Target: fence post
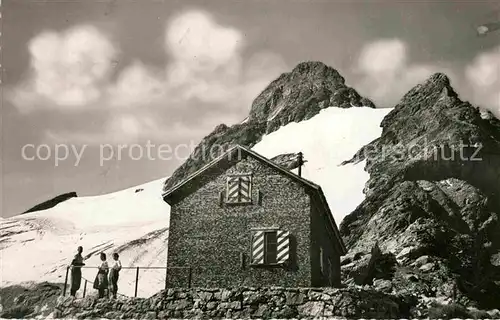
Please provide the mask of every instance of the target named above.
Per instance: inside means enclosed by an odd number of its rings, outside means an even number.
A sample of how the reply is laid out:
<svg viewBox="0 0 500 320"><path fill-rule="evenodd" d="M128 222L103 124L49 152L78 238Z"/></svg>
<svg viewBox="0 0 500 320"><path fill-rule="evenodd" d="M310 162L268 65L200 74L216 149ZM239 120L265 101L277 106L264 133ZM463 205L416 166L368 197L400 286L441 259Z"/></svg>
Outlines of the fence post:
<svg viewBox="0 0 500 320"><path fill-rule="evenodd" d="M192 278L192 268L190 265L189 269L188 280L188 288L191 288Z"/></svg>
<svg viewBox="0 0 500 320"><path fill-rule="evenodd" d="M83 299L86 295L87 281L88 280L85 280L83 294Z"/></svg>
<svg viewBox="0 0 500 320"><path fill-rule="evenodd" d="M137 267L136 270L136 276L135 289L135 293L134 297L137 297L138 285L139 271L139 267Z"/></svg>
<svg viewBox="0 0 500 320"><path fill-rule="evenodd" d="M70 268L69 265L66 269L65 281L64 286L63 292L63 296L65 296L67 287L67 283L68 279L69 269Z"/></svg>

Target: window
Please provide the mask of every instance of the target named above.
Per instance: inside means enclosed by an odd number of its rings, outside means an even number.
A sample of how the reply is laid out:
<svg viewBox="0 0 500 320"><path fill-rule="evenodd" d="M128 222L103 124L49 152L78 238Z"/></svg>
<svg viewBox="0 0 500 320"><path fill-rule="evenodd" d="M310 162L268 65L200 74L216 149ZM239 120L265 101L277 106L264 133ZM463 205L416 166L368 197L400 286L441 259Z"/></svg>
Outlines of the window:
<svg viewBox="0 0 500 320"><path fill-rule="evenodd" d="M265 253L264 258L264 262L265 264L269 264L276 263L277 245L277 232L266 232L265 235L265 247L264 251Z"/></svg>
<svg viewBox="0 0 500 320"><path fill-rule="evenodd" d="M290 255L289 252L289 232L278 230L260 230L254 232L252 242L252 265L275 265L287 263Z"/></svg>
<svg viewBox="0 0 500 320"><path fill-rule="evenodd" d="M323 255L323 249L321 246L319 249L319 254L320 270L322 274L324 274L324 270Z"/></svg>
<svg viewBox="0 0 500 320"><path fill-rule="evenodd" d="M231 176L227 177L226 203L251 203L252 199L252 191L251 193L252 182L251 175L240 175L236 176Z"/></svg>

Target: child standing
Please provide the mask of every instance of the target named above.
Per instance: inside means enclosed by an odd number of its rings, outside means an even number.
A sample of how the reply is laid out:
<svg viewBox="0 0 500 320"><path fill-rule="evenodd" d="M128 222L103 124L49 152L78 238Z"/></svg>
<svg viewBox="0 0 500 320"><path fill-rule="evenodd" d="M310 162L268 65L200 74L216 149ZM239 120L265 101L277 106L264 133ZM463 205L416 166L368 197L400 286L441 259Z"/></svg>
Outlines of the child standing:
<svg viewBox="0 0 500 320"><path fill-rule="evenodd" d="M113 260L111 269L109 274L109 278L110 290L114 299L116 297L118 289L117 283L119 276L119 271L120 271L122 267L121 262L120 262L118 253L113 253Z"/></svg>
<svg viewBox="0 0 500 320"><path fill-rule="evenodd" d="M94 284L94 288L98 290L99 294L99 298L103 298L104 296L105 290L108 286L108 273L109 269L108 264L106 260L106 254L104 253L100 253L100 258L102 262L100 266L99 267L97 275Z"/></svg>

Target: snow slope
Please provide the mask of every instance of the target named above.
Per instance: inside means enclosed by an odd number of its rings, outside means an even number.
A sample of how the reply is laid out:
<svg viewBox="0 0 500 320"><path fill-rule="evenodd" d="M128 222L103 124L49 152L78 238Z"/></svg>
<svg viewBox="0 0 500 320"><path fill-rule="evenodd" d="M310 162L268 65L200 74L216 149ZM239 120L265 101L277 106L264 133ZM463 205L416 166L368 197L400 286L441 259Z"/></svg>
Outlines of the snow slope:
<svg viewBox="0 0 500 320"><path fill-rule="evenodd" d="M169 220L169 207L161 198L162 185L165 179L160 179L143 185L104 195L72 198L50 209L26 214L3 220L0 230L1 275L2 286L18 283L44 281L64 282L65 266L71 261L78 245L84 246L84 256L90 256L86 262L87 266L99 266L99 254L102 250L107 253L109 263L111 253L117 251L123 266L166 266L167 231ZM138 296L148 296L164 288L165 270L149 270L140 272ZM120 293L134 295L135 270L123 270L120 275ZM90 281L94 280L97 269L83 269L83 277ZM88 290L94 291L89 283ZM139 188L144 190L136 192Z"/></svg>
<svg viewBox="0 0 500 320"><path fill-rule="evenodd" d="M362 147L380 136L382 131L380 124L383 119L392 109L374 109L366 107L347 108L349 109L333 108L323 109L319 114L308 120L297 123L293 122L266 136L252 149L268 158L285 153L295 153L302 151L306 162L302 169L302 176L320 185L324 192L337 224L341 222L344 217L355 209L364 199L363 189L370 176L364 170L365 160L356 164L340 165L343 161L348 160ZM297 174L297 169L293 170Z"/></svg>
<svg viewBox="0 0 500 320"><path fill-rule="evenodd" d="M66 266L70 261L78 245L83 245L87 266L99 266L99 254L102 250L110 256L112 252L119 252L123 266L146 266L161 267L166 265L169 215L169 206L160 198L164 179L159 179L145 184L113 193L98 196L72 198L47 210L35 212L2 220L0 229L1 285L46 281L64 282ZM253 149L269 158L280 154L302 151L307 162L303 168L303 176L322 186L337 223L363 201L363 188L369 176L364 170L364 162L340 166L341 162L349 159L364 145L381 135L380 121L391 109L375 109L359 107L346 109L334 108L325 109L311 119L297 123L291 123L264 137ZM165 270L149 270L139 272L138 296L151 296L164 287ZM120 272L119 292L133 297L136 269L131 269ZM83 269L83 277L93 282L96 269ZM94 291L89 284L88 291Z"/></svg>

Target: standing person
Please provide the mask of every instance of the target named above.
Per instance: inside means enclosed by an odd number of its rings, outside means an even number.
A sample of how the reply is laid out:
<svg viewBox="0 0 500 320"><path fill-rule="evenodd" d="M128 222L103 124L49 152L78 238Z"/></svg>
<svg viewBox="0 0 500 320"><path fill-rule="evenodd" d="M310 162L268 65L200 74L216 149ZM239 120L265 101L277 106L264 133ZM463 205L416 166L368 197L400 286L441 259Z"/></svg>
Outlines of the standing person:
<svg viewBox="0 0 500 320"><path fill-rule="evenodd" d="M83 257L82 255L83 249L82 245L77 248L77 253L74 257L71 263L71 287L70 292L71 296L75 297L77 291L80 287L81 283L82 273L81 267L85 265L83 262Z"/></svg>
<svg viewBox="0 0 500 320"><path fill-rule="evenodd" d="M117 299L116 298L118 289L117 283L119 276L119 271L120 271L122 267L121 262L120 262L118 253L113 253L113 259L112 266L110 270L109 277L110 290L112 294L113 298Z"/></svg>
<svg viewBox="0 0 500 320"><path fill-rule="evenodd" d="M95 279L94 284L94 289L97 289L99 293L99 298L103 298L104 297L105 289L107 288L108 284L108 273L109 269L108 264L106 260L106 254L101 252L100 256L101 262L102 262L98 269L98 272Z"/></svg>

